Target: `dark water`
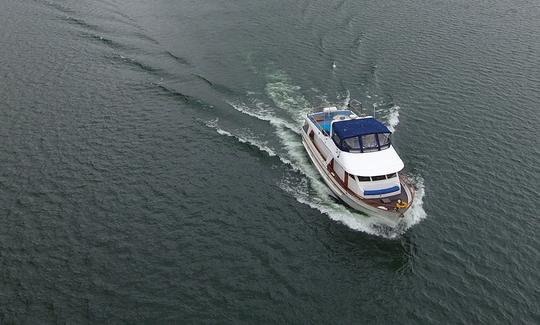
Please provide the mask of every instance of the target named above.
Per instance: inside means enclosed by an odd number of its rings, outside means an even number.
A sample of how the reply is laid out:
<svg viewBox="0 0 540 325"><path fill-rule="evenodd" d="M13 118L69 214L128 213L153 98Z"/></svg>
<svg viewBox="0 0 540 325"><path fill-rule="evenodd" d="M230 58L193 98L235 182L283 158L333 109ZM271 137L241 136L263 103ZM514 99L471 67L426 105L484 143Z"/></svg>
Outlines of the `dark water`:
<svg viewBox="0 0 540 325"><path fill-rule="evenodd" d="M532 0L454 1L172 1L122 1L4 0L0 2L0 219L0 324L87 323L267 323L540 324L540 252L538 203L540 143L537 133L540 120L540 4ZM308 162L296 130L303 114L318 106L348 102L353 97L396 130L394 142L419 190L420 199L407 218L409 229L402 235L381 232L371 219L355 214L332 200Z"/></svg>

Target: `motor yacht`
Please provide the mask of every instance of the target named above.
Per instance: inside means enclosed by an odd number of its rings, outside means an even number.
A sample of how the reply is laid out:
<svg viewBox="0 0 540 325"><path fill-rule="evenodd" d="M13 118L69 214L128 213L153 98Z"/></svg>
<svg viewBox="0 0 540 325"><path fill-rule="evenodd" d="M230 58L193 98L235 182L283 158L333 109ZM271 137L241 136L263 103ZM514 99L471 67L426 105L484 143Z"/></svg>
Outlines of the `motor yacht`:
<svg viewBox="0 0 540 325"><path fill-rule="evenodd" d="M404 167L403 162L392 145L390 130L382 123L372 116L360 116L347 109L341 110L335 107L328 107L319 112L307 114L302 129L303 144L310 158L323 179L335 196L353 209L358 210L368 215L380 218L383 223L393 227L398 225L414 200L415 192L413 187L401 173Z"/></svg>

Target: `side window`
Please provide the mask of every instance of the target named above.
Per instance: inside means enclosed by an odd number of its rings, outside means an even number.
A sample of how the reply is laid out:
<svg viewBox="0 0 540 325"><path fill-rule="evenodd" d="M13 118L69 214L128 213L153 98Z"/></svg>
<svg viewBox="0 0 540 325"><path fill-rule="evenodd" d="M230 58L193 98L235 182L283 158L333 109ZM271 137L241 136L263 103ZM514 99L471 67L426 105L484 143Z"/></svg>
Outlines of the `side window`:
<svg viewBox="0 0 540 325"><path fill-rule="evenodd" d="M332 137L333 140L335 144L339 147L341 147L341 140L337 134L335 132Z"/></svg>
<svg viewBox="0 0 540 325"><path fill-rule="evenodd" d="M369 182L371 180L370 177L366 176L357 176L358 180L358 181L363 182Z"/></svg>
<svg viewBox="0 0 540 325"><path fill-rule="evenodd" d="M392 178L397 177L397 173L393 173L392 174L388 174L385 176L389 179Z"/></svg>
<svg viewBox="0 0 540 325"><path fill-rule="evenodd" d="M309 128L308 122L306 121L305 120L303 127L304 132L307 133Z"/></svg>
<svg viewBox="0 0 540 325"><path fill-rule="evenodd" d="M387 149L390 145L390 133L380 133L382 134L378 134L379 145L380 145L381 150L383 149Z"/></svg>
<svg viewBox="0 0 540 325"><path fill-rule="evenodd" d="M379 176L372 176L372 180L375 181L385 180L386 179L386 175L381 175Z"/></svg>

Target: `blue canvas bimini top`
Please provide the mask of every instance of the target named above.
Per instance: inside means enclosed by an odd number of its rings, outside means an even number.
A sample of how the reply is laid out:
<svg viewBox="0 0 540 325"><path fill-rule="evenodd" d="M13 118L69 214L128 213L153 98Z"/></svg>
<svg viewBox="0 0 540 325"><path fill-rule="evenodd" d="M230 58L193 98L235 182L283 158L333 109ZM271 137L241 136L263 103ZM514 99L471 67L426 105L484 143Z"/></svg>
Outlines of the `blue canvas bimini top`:
<svg viewBox="0 0 540 325"><path fill-rule="evenodd" d="M365 118L361 119L355 119L343 121L335 122L333 124L333 132L337 134L339 138L344 139L356 136L360 136L370 134L387 133L391 133L385 125L373 118Z"/></svg>

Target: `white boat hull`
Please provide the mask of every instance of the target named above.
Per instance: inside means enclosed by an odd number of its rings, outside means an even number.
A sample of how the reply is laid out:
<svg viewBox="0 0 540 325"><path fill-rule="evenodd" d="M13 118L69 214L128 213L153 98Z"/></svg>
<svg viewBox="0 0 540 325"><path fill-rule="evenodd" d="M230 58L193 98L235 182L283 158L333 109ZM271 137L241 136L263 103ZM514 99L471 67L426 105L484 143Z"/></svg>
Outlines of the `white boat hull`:
<svg viewBox="0 0 540 325"><path fill-rule="evenodd" d="M326 163L306 134L302 131L303 144L310 158L324 181L336 197L345 203L354 210L357 210L371 217L377 218L382 223L391 227L397 227L403 219L403 211L385 210L371 205L352 195L338 183L330 173L326 167ZM402 186L403 190L407 191L407 196L412 198L413 194L407 186Z"/></svg>

